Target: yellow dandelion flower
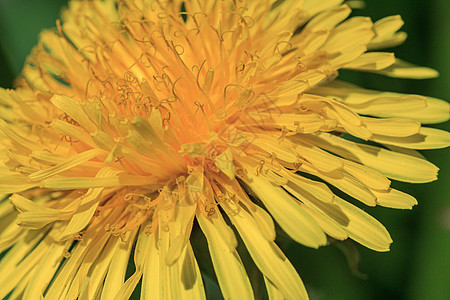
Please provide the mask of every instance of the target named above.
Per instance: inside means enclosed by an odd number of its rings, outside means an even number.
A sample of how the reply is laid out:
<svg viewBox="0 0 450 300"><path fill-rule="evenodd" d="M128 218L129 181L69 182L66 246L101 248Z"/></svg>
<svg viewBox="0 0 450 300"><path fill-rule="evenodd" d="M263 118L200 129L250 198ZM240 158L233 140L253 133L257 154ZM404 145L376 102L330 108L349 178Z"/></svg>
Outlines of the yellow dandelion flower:
<svg viewBox="0 0 450 300"><path fill-rule="evenodd" d="M8 250L0 262L0 298L47 299L128 299L140 281L142 299L205 299L205 294L198 260L204 259L194 253L190 240L192 229L203 232L221 291L226 299L254 299L253 288L236 248L239 236L263 276L270 299L307 299L307 293L297 272L275 242L275 222L293 240L314 249L327 244L328 237L338 240L351 239L375 251L388 251L392 240L383 225L361 209L334 194L330 186L367 205L409 209L417 203L413 197L390 187L390 179L416 183L435 181L438 169L415 150L448 147L450 136L446 131L420 126L449 120L449 104L431 97L370 90L337 80L338 70L345 69L416 79L436 77L437 71L412 65L376 49L402 44L406 34L398 31L403 22L399 16L388 17L374 23L368 18L348 17L351 9L340 0L223 1L101 0L97 1L71 1L54 30L43 31L14 90L0 90L1 173L0 193L12 195L0 204L0 251ZM126 277L129 260L134 261L135 273Z"/></svg>

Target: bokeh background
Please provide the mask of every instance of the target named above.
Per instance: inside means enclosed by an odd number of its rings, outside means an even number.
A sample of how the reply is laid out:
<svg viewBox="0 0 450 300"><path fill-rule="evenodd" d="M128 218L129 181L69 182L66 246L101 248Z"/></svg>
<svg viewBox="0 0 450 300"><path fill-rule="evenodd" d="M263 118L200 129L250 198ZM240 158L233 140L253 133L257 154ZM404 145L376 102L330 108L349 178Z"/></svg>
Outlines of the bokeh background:
<svg viewBox="0 0 450 300"><path fill-rule="evenodd" d="M415 196L420 203L411 211L403 211L384 208L367 208L366 211L373 215L387 227L394 241L389 253L377 253L353 243L335 244L315 250L287 242L281 238L279 242L297 269L306 285L312 299L450 299L450 152L446 150L433 150L423 152L427 158L440 167L439 181L421 185L416 185L393 182L394 186ZM410 62L434 68L440 71L441 75L438 79L424 80L407 80L387 78L377 75L342 72L342 78L368 88L426 95L448 100L450 99L450 6L448 0L367 0L365 7L354 11L353 15L370 16L374 21L386 16L400 14L406 23L402 29L408 33L408 38L405 44L393 49L397 56ZM53 27L61 9L68 0L0 0L0 87L12 87L13 79L19 74L26 56L36 42L40 29ZM209 299L221 299L220 293L214 283L205 277ZM450 123L435 125L450 132ZM356 266L358 255L360 263Z"/></svg>

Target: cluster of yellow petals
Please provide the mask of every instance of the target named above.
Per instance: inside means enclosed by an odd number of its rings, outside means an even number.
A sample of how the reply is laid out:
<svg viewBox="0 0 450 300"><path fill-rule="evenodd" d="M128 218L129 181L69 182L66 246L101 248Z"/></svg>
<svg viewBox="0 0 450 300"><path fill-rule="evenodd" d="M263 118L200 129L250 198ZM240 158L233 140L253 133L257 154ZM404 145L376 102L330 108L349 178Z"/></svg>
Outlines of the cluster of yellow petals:
<svg viewBox="0 0 450 300"><path fill-rule="evenodd" d="M368 90L337 80L339 68L371 72L393 77L420 79L438 76L434 70L405 63L390 53L373 51L403 43L407 34L398 31L403 23L399 16L387 17L373 24L369 18L355 17L348 19L351 9L340 0L316 0L252 1L234 0L198 1L106 0L102 1L71 1L54 30L45 30L27 62L15 90L0 90L0 130L1 138L0 193L11 194L12 207L7 201L0 202L0 251L11 248L0 262L0 297L32 299L45 295L45 299L127 299L141 280L143 298L186 299L205 299L202 277L189 240L195 219L205 236L221 290L226 299L252 299L255 295L237 250L237 232L263 275L269 298L303 299L308 297L300 277L275 242L275 220L291 239L313 248L325 245L329 237L337 240L352 239L376 251L387 251L392 240L385 228L367 213L332 193L331 185L366 205L408 209L417 203L413 197L390 187L390 179L417 183L435 181L438 169L415 150L448 147L449 133L421 125L442 122L449 119L449 104L430 97ZM125 279L130 255L134 253L135 274Z"/></svg>

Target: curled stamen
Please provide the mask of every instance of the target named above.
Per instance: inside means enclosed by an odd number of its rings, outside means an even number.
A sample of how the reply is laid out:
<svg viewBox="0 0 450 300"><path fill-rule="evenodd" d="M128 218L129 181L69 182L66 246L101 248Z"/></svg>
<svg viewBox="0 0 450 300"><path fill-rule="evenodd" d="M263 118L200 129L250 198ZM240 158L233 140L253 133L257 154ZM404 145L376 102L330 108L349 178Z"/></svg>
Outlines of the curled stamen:
<svg viewBox="0 0 450 300"><path fill-rule="evenodd" d="M175 98L175 102L177 100L181 100L179 96L177 96L177 94L175 92L175 87L178 82L182 77L183 76L181 76L177 78L172 85L172 93ZM172 102L174 102L173 100Z"/></svg>
<svg viewBox="0 0 450 300"><path fill-rule="evenodd" d="M255 98L255 92L253 90L249 91L250 93L250 99L245 103L241 105L241 109L244 110L250 106L250 104L254 102Z"/></svg>
<svg viewBox="0 0 450 300"><path fill-rule="evenodd" d="M218 152L216 151L218 150L214 149L212 151L211 149L210 155L210 159L215 160L217 157Z"/></svg>
<svg viewBox="0 0 450 300"><path fill-rule="evenodd" d="M243 72L245 68L245 63L241 60L239 60L237 64L235 66L236 71L239 72Z"/></svg>
<svg viewBox="0 0 450 300"><path fill-rule="evenodd" d="M73 239L77 241L81 241L83 237L83 232L80 232L76 234L73 236Z"/></svg>
<svg viewBox="0 0 450 300"><path fill-rule="evenodd" d="M281 130L282 134L281 135L278 139L278 141L282 141L290 131L290 130L287 129L286 126L282 126Z"/></svg>
<svg viewBox="0 0 450 300"><path fill-rule="evenodd" d="M291 43L288 41L280 41L276 43L274 51L278 53L279 53L283 52L279 49L279 46L283 44L287 44L288 45L288 49L284 50L284 52L289 51L293 47L292 43Z"/></svg>
<svg viewBox="0 0 450 300"><path fill-rule="evenodd" d="M140 87L140 83L136 76L130 71L128 71L124 73L124 79L126 82Z"/></svg>
<svg viewBox="0 0 450 300"><path fill-rule="evenodd" d="M205 208L205 209L207 213L207 217L209 217L213 216L216 212L216 210L214 206L212 207L210 207L209 210Z"/></svg>
<svg viewBox="0 0 450 300"><path fill-rule="evenodd" d="M167 110L166 115L162 120L162 123L165 130L168 130L170 124L169 120L170 122L171 114L169 110L168 112Z"/></svg>
<svg viewBox="0 0 450 300"><path fill-rule="evenodd" d="M300 102L297 106L298 110L301 112L307 112L309 109L305 104L301 103Z"/></svg>
<svg viewBox="0 0 450 300"><path fill-rule="evenodd" d="M168 103L172 103L177 101L177 98L174 96L170 96L166 98L161 100L153 106L156 108L157 108L163 104ZM171 99L173 100L168 100Z"/></svg>
<svg viewBox="0 0 450 300"><path fill-rule="evenodd" d="M211 23L210 26L216 34L218 37L220 42L223 42L224 41L223 36L221 25L221 21L219 21L219 26L218 30L217 28L215 28Z"/></svg>
<svg viewBox="0 0 450 300"><path fill-rule="evenodd" d="M236 175L239 177L245 177L248 171L246 170L248 169L237 168L236 171Z"/></svg>
<svg viewBox="0 0 450 300"><path fill-rule="evenodd" d="M146 35L144 35L141 41L140 39L139 39L133 36L130 37L134 38L132 39L140 43L145 43L143 44L152 43L151 38L150 36Z"/></svg>
<svg viewBox="0 0 450 300"><path fill-rule="evenodd" d="M246 88L241 85L237 84L227 84L224 88L224 96L223 96L224 98L223 109L225 109L227 100L227 92L228 88L232 87L236 87L241 89L243 90Z"/></svg>
<svg viewBox="0 0 450 300"><path fill-rule="evenodd" d="M300 122L298 121L294 121L293 125L294 123L294 126L297 126L296 132L297 130L297 133L300 127Z"/></svg>
<svg viewBox="0 0 450 300"><path fill-rule="evenodd" d="M183 46L178 44L176 45L174 45L174 49L177 54L178 55L180 56L184 54L185 51Z"/></svg>
<svg viewBox="0 0 450 300"><path fill-rule="evenodd" d="M202 15L206 17L207 17L207 14L203 12L196 12L193 14L188 14L188 16L190 16L193 20L196 25L197 28L201 28L200 27L198 23L196 18L198 15Z"/></svg>
<svg viewBox="0 0 450 300"><path fill-rule="evenodd" d="M258 163L260 164L256 167L256 174L258 177L259 173L260 175L262 171L265 164L265 162L266 161L262 160Z"/></svg>
<svg viewBox="0 0 450 300"><path fill-rule="evenodd" d="M185 33L180 30L177 30L173 32L173 35L178 38L181 36L183 37L187 40L188 40L187 37L187 35Z"/></svg>
<svg viewBox="0 0 450 300"><path fill-rule="evenodd" d="M114 98L113 100L119 105L123 105L127 103L128 98L123 94L117 94Z"/></svg>
<svg viewBox="0 0 450 300"><path fill-rule="evenodd" d="M294 162L293 165L294 169L290 170L294 173L295 173L299 170L302 165L302 162Z"/></svg>
<svg viewBox="0 0 450 300"><path fill-rule="evenodd" d="M199 89L201 89L201 84L200 86L199 79L200 73L203 67L206 62L206 60L204 60L201 65L200 68L196 67L198 68L198 72L196 78L196 82Z"/></svg>
<svg viewBox="0 0 450 300"><path fill-rule="evenodd" d="M245 50L244 49L244 53L252 60L250 61L255 61L255 58L260 59L260 57L256 54L258 51L259 50L255 50L254 53L250 53L249 51Z"/></svg>
<svg viewBox="0 0 450 300"><path fill-rule="evenodd" d="M145 68L149 68L153 67L153 63L151 57L152 55L147 52L149 51L144 51L146 52L143 52L139 60L139 61ZM154 57L156 54L156 48L154 48L155 52L153 55Z"/></svg>
<svg viewBox="0 0 450 300"><path fill-rule="evenodd" d="M274 152L273 151L269 158L271 159L271 165L274 165L274 161L277 157L277 154Z"/></svg>
<svg viewBox="0 0 450 300"><path fill-rule="evenodd" d="M297 63L297 68L301 71L305 71L307 70L307 66L303 63L300 61Z"/></svg>
<svg viewBox="0 0 450 300"><path fill-rule="evenodd" d="M244 25L245 23L245 26L249 29L253 27L255 23L254 19L250 16L244 16L240 18L242 19L241 20ZM249 23L250 20L250 25Z"/></svg>
<svg viewBox="0 0 450 300"><path fill-rule="evenodd" d="M221 194L216 194L216 198L218 203L219 204L226 200L225 196L223 195L225 194L219 193Z"/></svg>
<svg viewBox="0 0 450 300"><path fill-rule="evenodd" d="M198 35L200 32L200 28L196 27L198 28L193 28L188 31L187 34L188 36L189 34L190 33L195 31L196 33L194 34Z"/></svg>
<svg viewBox="0 0 450 300"><path fill-rule="evenodd" d="M153 232L152 227L151 225L148 225L144 227L144 233L147 237L148 236Z"/></svg>
<svg viewBox="0 0 450 300"><path fill-rule="evenodd" d="M62 120L72 125L79 126L80 126L78 122L77 122L68 115L65 113L64 112Z"/></svg>

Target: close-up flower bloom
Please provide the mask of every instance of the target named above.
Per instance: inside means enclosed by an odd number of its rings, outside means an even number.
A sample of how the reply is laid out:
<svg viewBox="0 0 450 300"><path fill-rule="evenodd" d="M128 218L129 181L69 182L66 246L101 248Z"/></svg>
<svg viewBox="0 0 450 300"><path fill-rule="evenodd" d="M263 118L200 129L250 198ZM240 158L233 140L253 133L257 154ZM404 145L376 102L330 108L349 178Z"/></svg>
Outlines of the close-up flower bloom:
<svg viewBox="0 0 450 300"><path fill-rule="evenodd" d="M191 232L203 233L218 284L225 299L255 299L247 268L236 247L243 245L263 277L269 299L308 299L308 294L298 273L274 240L279 232L304 246L316 248L349 238L374 251L388 251L392 240L386 228L357 204L410 210L417 202L414 197L391 187L391 180L420 184L436 180L438 169L416 150L444 148L450 145L450 133L423 125L448 121L450 115L448 102L430 97L367 89L339 80L339 69L374 73L396 78L425 79L438 76L435 70L410 64L380 49L401 45L406 39L400 16L390 16L374 22L366 17L348 17L352 10L341 0L210 0L102 0L94 1L70 1L55 29L45 30L27 60L14 89L0 89L0 192L6 196L0 203L0 252L6 251L0 262L0 298L28 299L128 299L139 284L142 299L206 299L199 261L206 259L192 249ZM134 265L134 274L126 275L130 264Z"/></svg>

